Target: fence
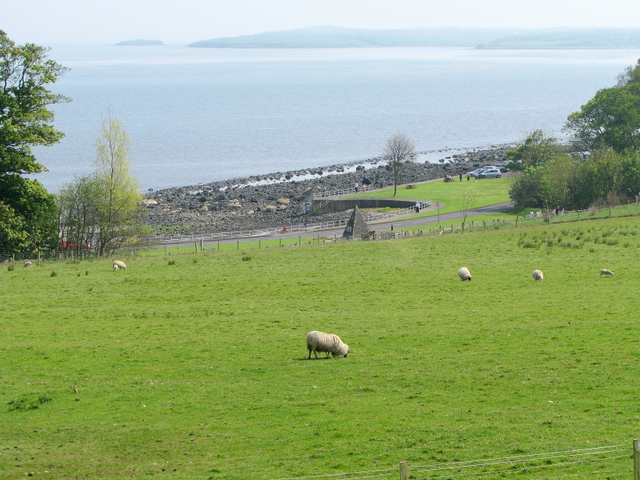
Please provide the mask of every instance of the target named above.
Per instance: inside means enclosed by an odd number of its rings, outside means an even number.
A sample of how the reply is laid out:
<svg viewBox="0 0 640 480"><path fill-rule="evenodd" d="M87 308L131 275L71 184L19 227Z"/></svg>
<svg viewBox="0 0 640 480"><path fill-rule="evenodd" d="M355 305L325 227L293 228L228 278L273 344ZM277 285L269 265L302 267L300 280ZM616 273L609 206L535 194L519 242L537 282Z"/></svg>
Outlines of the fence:
<svg viewBox="0 0 640 480"><path fill-rule="evenodd" d="M403 480L461 479L483 478L481 479L502 478L511 474L517 474L519 479L524 477L539 480L566 478L584 478L588 476L606 474L608 479L618 474L620 478L628 478L632 468L634 473L634 480L640 480L640 440L634 440L632 445L618 445L572 450L486 459L435 464L410 466L408 462L401 462L397 468L333 474L286 478L277 480L305 480L326 478L334 480L350 480L396 478Z"/></svg>

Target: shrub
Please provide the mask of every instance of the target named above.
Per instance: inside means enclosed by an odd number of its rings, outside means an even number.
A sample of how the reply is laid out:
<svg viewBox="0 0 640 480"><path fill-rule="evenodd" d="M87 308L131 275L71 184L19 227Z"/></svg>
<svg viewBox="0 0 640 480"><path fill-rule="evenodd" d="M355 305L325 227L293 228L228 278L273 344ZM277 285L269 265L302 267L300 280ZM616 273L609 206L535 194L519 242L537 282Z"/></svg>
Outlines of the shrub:
<svg viewBox="0 0 640 480"><path fill-rule="evenodd" d="M56 271L52 271L50 274L51 278L52 277L58 276L57 275Z"/></svg>
<svg viewBox="0 0 640 480"><path fill-rule="evenodd" d="M175 265L175 260L171 259L173 260L170 260L168 261L168 265Z"/></svg>
<svg viewBox="0 0 640 480"><path fill-rule="evenodd" d="M15 269L15 264L16 263L12 262L8 264L7 269L9 271L14 271Z"/></svg>

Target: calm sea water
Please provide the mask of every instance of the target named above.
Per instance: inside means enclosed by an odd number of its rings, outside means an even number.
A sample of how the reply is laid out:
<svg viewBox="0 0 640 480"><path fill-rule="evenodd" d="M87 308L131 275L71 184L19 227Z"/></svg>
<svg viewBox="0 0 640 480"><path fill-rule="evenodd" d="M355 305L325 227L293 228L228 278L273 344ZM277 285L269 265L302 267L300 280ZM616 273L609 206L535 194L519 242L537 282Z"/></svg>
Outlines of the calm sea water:
<svg viewBox="0 0 640 480"><path fill-rule="evenodd" d="M130 162L143 190L186 185L365 160L380 155L387 138L399 132L411 137L419 151L472 148L518 141L528 132L540 128L559 135L567 116L593 97L598 89L615 85L615 77L640 57L640 50L532 51L491 51L455 48L304 49L278 50L197 49L180 46L148 47L120 47L101 45L53 45L49 57L72 69L51 88L73 99L71 103L54 106L56 127L67 135L59 145L36 149L37 158L51 170L36 177L52 192L90 170L95 156L94 144L102 116L110 112L121 119L132 141Z"/></svg>

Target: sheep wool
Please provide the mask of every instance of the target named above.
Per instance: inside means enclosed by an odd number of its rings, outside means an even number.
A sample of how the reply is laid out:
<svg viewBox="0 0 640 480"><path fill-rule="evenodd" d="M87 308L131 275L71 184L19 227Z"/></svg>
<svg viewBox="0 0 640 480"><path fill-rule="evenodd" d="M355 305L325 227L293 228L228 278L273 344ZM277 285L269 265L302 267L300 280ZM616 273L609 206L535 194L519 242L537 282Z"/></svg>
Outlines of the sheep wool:
<svg viewBox="0 0 640 480"><path fill-rule="evenodd" d="M343 343L341 339L337 335L316 331L312 331L307 334L307 348L309 352L309 358L311 358L311 352L315 354L316 360L318 357L318 352L327 352L326 358L331 354L335 357L340 356L348 357L349 349L347 344Z"/></svg>
<svg viewBox="0 0 640 480"><path fill-rule="evenodd" d="M542 282L544 278L544 275L542 271L540 270L534 270L532 273L532 277L533 277L535 281L540 281Z"/></svg>
<svg viewBox="0 0 640 480"><path fill-rule="evenodd" d="M462 281L468 280L471 281L472 277L467 267L461 267L458 272L458 275Z"/></svg>
<svg viewBox="0 0 640 480"><path fill-rule="evenodd" d="M121 261L115 260L114 259L113 265L118 267L118 269L121 269L126 270L127 268L125 263ZM116 270L115 267L114 270Z"/></svg>
<svg viewBox="0 0 640 480"><path fill-rule="evenodd" d="M30 261L26 261L24 264L24 268L31 268L32 266L32 262Z"/></svg>
<svg viewBox="0 0 640 480"><path fill-rule="evenodd" d="M607 269L601 269L600 272L600 277L605 276L614 276L614 272L611 271Z"/></svg>
<svg viewBox="0 0 640 480"><path fill-rule="evenodd" d="M120 270L119 269L118 265L114 264L113 266L113 270L116 271Z"/></svg>

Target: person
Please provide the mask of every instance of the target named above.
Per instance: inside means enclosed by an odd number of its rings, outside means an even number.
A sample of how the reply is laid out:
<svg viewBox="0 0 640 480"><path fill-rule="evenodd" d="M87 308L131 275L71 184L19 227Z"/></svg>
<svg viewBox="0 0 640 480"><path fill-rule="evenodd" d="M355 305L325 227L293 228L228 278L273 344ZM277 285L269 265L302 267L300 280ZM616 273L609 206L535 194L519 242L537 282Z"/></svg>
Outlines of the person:
<svg viewBox="0 0 640 480"><path fill-rule="evenodd" d="M530 218L534 218L534 214L533 210L531 210L529 216Z"/></svg>
<svg viewBox="0 0 640 480"><path fill-rule="evenodd" d="M638 195L636 195L635 198L635 203L640 203L640 196Z"/></svg>
<svg viewBox="0 0 640 480"><path fill-rule="evenodd" d="M323 192L322 196L324 197L326 196L326 192L327 190L326 186L323 186Z"/></svg>
<svg viewBox="0 0 640 480"><path fill-rule="evenodd" d="M358 193L358 188L359 186L357 182L354 187L355 191L355 193Z"/></svg>
<svg viewBox="0 0 640 480"><path fill-rule="evenodd" d="M415 208L416 213L419 213L420 211L420 204L421 203L417 202L416 201Z"/></svg>

